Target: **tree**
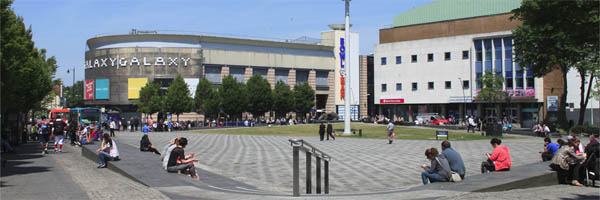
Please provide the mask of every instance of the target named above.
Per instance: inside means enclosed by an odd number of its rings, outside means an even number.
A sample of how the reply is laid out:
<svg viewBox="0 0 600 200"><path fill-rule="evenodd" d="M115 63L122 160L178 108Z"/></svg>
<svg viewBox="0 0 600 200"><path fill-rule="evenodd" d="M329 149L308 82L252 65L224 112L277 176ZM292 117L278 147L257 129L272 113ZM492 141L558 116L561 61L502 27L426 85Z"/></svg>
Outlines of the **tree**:
<svg viewBox="0 0 600 200"><path fill-rule="evenodd" d="M561 70L564 85L563 93L560 97L559 105L558 120L561 126L567 127L566 113L567 85L567 72L579 63L588 59L594 63L598 63L600 22L599 13L599 5L597 1L578 0L566 1L524 0L519 8L512 11L514 15L511 20L519 20L524 23L513 31L513 36L515 43L516 61L531 70L536 77L541 77L555 70ZM587 99L582 95L581 104L580 123L587 105ZM588 74L587 70L578 68L580 74ZM586 75L580 78L586 79ZM592 77L597 76L591 73Z"/></svg>
<svg viewBox="0 0 600 200"><path fill-rule="evenodd" d="M255 74L248 80L246 88L247 88L248 100L248 111L253 115L256 120L261 116L263 116L267 112L271 110L273 104L272 93L271 87L268 81L259 74Z"/></svg>
<svg viewBox="0 0 600 200"><path fill-rule="evenodd" d="M207 108L207 102L208 100L213 98L214 92L214 90L210 81L209 82L206 78L202 78L197 85L195 93L194 102L194 108L197 113L201 113L205 115L206 118L206 111L211 108Z"/></svg>
<svg viewBox="0 0 600 200"><path fill-rule="evenodd" d="M83 81L77 81L74 86L66 87L63 88L63 95L66 99L66 106L71 108L76 107L84 107L83 94L83 89L84 85Z"/></svg>
<svg viewBox="0 0 600 200"><path fill-rule="evenodd" d="M283 117L294 109L294 99L292 91L291 92L290 87L280 80L275 85L275 87L273 93L273 110L274 110L277 117L277 118L282 117Z"/></svg>
<svg viewBox="0 0 600 200"><path fill-rule="evenodd" d="M481 101L491 102L493 103L505 100L506 96L506 93L502 91L503 87L504 78L501 76L495 76L491 73L485 73L481 80L483 86L481 90L482 91L477 94L476 100Z"/></svg>
<svg viewBox="0 0 600 200"><path fill-rule="evenodd" d="M221 107L224 112L232 117L238 118L241 117L242 112L244 112L247 106L248 99L245 90L244 85L240 83L234 78L230 74L223 79L222 84L219 90L219 94L221 102Z"/></svg>
<svg viewBox="0 0 600 200"><path fill-rule="evenodd" d="M177 121L179 121L179 115L182 113L191 111L193 101L191 100L189 88L179 73L177 76L168 88L167 93L165 99L166 108L168 112L173 113L177 115Z"/></svg>
<svg viewBox="0 0 600 200"><path fill-rule="evenodd" d="M303 83L295 86L294 91L294 97L295 109L300 116L301 114L302 120L309 111L314 107L315 103L315 92L310 86L307 82Z"/></svg>
<svg viewBox="0 0 600 200"><path fill-rule="evenodd" d="M163 106L163 99L160 93L160 85L153 81L152 82L148 82L145 86L141 88L139 94L139 98L136 103L138 107L138 111L144 113L151 115L162 110Z"/></svg>
<svg viewBox="0 0 600 200"><path fill-rule="evenodd" d="M1 98L2 105L1 108L3 115L7 112L26 112L35 107L44 99L51 90L51 82L57 67L55 57L46 58L46 49L37 50L32 39L32 28L26 29L23 22L23 18L16 16L11 7L12 0L1 0L0 2L1 38L0 36L1 50L0 55L2 64L0 85L2 93Z"/></svg>

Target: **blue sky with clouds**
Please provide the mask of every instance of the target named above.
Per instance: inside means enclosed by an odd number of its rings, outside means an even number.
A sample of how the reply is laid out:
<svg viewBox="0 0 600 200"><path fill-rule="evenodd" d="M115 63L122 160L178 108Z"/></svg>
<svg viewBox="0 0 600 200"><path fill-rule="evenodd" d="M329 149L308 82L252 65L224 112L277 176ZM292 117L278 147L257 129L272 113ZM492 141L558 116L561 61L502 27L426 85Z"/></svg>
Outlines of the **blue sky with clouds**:
<svg viewBox="0 0 600 200"><path fill-rule="evenodd" d="M172 0L168 1L150 0L15 0L12 6L16 14L23 17L26 25L31 25L36 46L48 50L47 56L56 56L59 66L56 77L62 79L67 86L72 84L72 74L67 74L67 69L76 68L76 80L84 80L84 58L86 40L99 35L126 34L133 28L140 30L159 30L159 33L204 34L272 40L295 39L304 36L320 39L321 32L329 30L327 24L344 23L344 2L340 0L256 0L252 1L236 0ZM405 11L435 0L352 0L351 5L351 14L352 32L360 32L360 54L372 53L374 45L378 43L378 30L392 26L394 16Z"/></svg>

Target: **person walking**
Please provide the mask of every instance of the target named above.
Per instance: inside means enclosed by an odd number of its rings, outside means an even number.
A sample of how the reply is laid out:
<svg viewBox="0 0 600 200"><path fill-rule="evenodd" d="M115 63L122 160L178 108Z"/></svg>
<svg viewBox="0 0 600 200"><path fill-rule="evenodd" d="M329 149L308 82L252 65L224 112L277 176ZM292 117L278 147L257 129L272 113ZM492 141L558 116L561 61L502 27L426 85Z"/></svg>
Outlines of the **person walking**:
<svg viewBox="0 0 600 200"><path fill-rule="evenodd" d="M330 135L334 141L335 139L335 137L333 135L333 131L332 124L328 122L327 127L327 140L329 140Z"/></svg>
<svg viewBox="0 0 600 200"><path fill-rule="evenodd" d="M325 132L325 128L326 128L324 124L323 125L322 121L319 127L320 142L321 141L325 140L324 139Z"/></svg>
<svg viewBox="0 0 600 200"><path fill-rule="evenodd" d="M76 134L77 130L77 122L75 122L75 119L71 119L69 122L68 128L70 140L70 143L72 146L77 144L77 138Z"/></svg>
<svg viewBox="0 0 600 200"><path fill-rule="evenodd" d="M109 127L110 129L110 135L111 137L115 137L115 133L114 133L116 126L116 122L113 120L115 119L111 120L110 121Z"/></svg>
<svg viewBox="0 0 600 200"><path fill-rule="evenodd" d="M48 123L46 120L42 120L40 124L39 123L40 129L39 127L40 134L39 138L41 147L42 149L42 154L47 154L48 152L48 143L50 136L51 128L50 128Z"/></svg>
<svg viewBox="0 0 600 200"><path fill-rule="evenodd" d="M389 143L387 144L392 144L393 140L393 138L394 124L390 121L387 126L387 138Z"/></svg>
<svg viewBox="0 0 600 200"><path fill-rule="evenodd" d="M60 115L59 114L54 122L53 132L55 137L54 142L54 152L58 152L56 151L62 152L62 148L64 141L64 133L66 125L65 124Z"/></svg>
<svg viewBox="0 0 600 200"><path fill-rule="evenodd" d="M475 123L473 115L471 115L470 117L469 115L468 121L468 125L467 123L468 129L467 127L467 131L468 133L470 128L474 134L475 133L475 129L476 123Z"/></svg>

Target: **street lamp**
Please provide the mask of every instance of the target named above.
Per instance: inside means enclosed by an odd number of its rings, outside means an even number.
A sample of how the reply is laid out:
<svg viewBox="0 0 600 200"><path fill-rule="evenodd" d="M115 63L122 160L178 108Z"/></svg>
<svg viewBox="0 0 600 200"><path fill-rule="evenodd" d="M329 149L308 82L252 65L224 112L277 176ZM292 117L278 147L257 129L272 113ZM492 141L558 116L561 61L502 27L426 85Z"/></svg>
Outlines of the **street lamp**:
<svg viewBox="0 0 600 200"><path fill-rule="evenodd" d="M75 84L74 86L75 82L75 69L74 67L69 69L68 68L67 73L70 73L70 69L71 70L73 75L72 82L72 86L71 91L72 89L71 97L74 98L75 98Z"/></svg>
<svg viewBox="0 0 600 200"><path fill-rule="evenodd" d="M466 98L464 90L465 90L464 84L461 78L459 76L458 80L459 79L463 95L463 101L464 107L463 105L464 109L463 107L464 114L462 115L465 116L467 112L466 111L467 107L466 106Z"/></svg>
<svg viewBox="0 0 600 200"><path fill-rule="evenodd" d="M345 78L344 85L345 89L344 104L345 111L344 112L344 131L343 135L351 135L350 116L350 98L349 100L350 94L349 81L350 75L349 77L350 67L350 56L352 51L346 51L350 53L345 53L345 60L344 62L346 67L345 72ZM350 0L343 0L345 3L345 44L347 47L347 49L351 49L350 46L350 29L349 14Z"/></svg>

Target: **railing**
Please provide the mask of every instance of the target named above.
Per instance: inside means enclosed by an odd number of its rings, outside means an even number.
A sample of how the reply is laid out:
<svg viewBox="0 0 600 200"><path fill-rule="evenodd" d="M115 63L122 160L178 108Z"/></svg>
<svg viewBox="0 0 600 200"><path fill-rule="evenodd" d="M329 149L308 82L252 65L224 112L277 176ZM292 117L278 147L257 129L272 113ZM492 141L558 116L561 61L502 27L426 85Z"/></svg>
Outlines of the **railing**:
<svg viewBox="0 0 600 200"><path fill-rule="evenodd" d="M304 151L306 154L306 193L311 195L312 191L312 177L311 169L312 167L311 162L313 155L316 159L316 194L321 194L321 160L325 161L324 162L324 194L329 194L329 162L331 161L331 157L327 154L311 145L305 141L301 139L290 139L291 144L293 148L293 196L300 196L300 192L299 161L300 151Z"/></svg>

